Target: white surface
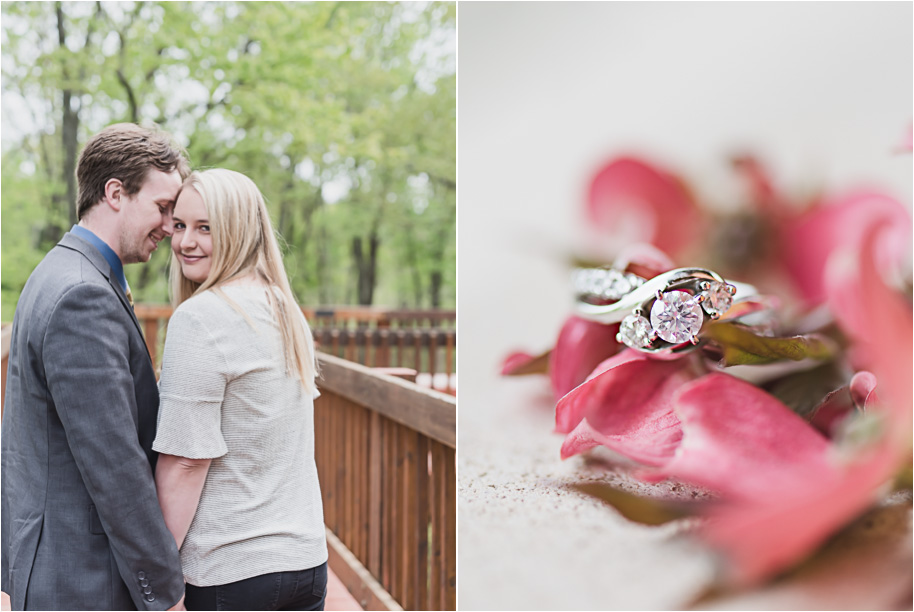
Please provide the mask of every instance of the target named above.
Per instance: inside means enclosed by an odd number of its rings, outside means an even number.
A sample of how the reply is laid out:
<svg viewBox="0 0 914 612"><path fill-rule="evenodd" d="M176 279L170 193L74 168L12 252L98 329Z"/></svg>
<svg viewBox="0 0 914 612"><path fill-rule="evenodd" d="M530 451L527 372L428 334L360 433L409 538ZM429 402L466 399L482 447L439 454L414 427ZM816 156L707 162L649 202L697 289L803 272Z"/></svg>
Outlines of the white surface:
<svg viewBox="0 0 914 612"><path fill-rule="evenodd" d="M497 378L500 361L514 347L538 351L550 347L570 307L565 263L568 256L613 246L587 243L583 210L588 181L603 162L621 153L639 153L685 177L703 200L720 207L740 197L726 162L732 152L753 151L769 166L778 185L794 193L824 188L834 193L859 185L879 186L911 205L911 156L892 154L912 120L912 3L633 3L460 3L458 16L459 350L459 607L464 608L592 608L674 606L668 595L685 596L684 585L665 593L645 588L646 568L660 554L676 576L706 571L665 549L647 545L666 537L642 530L626 531L609 509L548 490L559 479L573 479L581 462L559 462L560 437L541 430L549 418L525 421L518 383ZM642 551L634 562L622 550Z"/></svg>

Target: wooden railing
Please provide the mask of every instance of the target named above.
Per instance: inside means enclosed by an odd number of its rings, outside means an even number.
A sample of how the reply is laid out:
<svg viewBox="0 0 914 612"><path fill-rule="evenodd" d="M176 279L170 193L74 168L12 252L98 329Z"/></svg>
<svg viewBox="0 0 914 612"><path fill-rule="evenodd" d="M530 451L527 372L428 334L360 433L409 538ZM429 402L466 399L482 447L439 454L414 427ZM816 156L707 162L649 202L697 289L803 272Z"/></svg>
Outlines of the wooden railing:
<svg viewBox="0 0 914 612"><path fill-rule="evenodd" d="M303 309L311 327L320 351L371 367L394 368L409 368L416 371L418 384L452 394L456 394L456 316L454 311L418 310L396 310L354 307ZM172 307L165 305L136 304L135 311L143 329L149 351L154 363L157 363L159 349Z"/></svg>
<svg viewBox="0 0 914 612"><path fill-rule="evenodd" d="M402 329L411 328L454 328L456 323L456 311L451 310L390 309L386 308L351 306L335 306L312 309L302 308L313 329L320 329L324 327L337 328L349 327L390 328Z"/></svg>
<svg viewBox="0 0 914 612"><path fill-rule="evenodd" d="M365 609L456 610L456 399L379 373L361 365L321 353L322 380L318 381L322 396L315 402L316 454L331 552L330 565Z"/></svg>

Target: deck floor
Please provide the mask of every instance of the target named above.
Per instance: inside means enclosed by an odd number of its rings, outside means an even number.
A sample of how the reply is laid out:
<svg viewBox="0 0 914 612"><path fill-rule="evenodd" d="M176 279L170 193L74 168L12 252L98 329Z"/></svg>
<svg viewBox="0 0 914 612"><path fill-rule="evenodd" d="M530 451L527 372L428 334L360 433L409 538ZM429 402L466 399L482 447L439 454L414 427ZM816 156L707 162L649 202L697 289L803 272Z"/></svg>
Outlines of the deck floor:
<svg viewBox="0 0 914 612"><path fill-rule="evenodd" d="M328 590L325 602L325 610L330 611L362 611L361 607L334 573L328 569ZM2 598L0 598L0 610L7 611L11 610L9 597L6 593L2 593Z"/></svg>

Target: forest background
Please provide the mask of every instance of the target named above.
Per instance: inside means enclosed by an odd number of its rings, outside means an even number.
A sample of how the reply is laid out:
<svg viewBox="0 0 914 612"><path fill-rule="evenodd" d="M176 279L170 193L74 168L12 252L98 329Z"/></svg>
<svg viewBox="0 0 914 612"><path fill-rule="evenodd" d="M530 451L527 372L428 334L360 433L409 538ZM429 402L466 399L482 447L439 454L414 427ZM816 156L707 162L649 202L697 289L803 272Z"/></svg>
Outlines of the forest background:
<svg viewBox="0 0 914 612"><path fill-rule="evenodd" d="M243 172L254 180L267 198L275 228L285 241L285 261L296 297L305 305L355 304L413 308L454 308L456 303L456 8L454 3L294 2L2 2L2 320L11 321L17 299L31 271L75 221L75 168L78 152L90 136L107 125L122 121L158 124L187 149L193 168L223 167ZM125 267L137 301L159 303L169 300L166 279L171 249L161 248L147 265Z"/></svg>

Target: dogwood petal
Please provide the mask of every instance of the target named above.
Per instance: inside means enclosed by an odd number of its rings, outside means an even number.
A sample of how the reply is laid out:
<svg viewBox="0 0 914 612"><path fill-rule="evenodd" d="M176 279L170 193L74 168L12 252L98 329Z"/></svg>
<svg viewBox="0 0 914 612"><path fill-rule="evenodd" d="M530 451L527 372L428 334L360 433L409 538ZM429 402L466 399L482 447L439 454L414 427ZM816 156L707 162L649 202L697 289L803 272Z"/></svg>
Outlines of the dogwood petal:
<svg viewBox="0 0 914 612"><path fill-rule="evenodd" d="M614 371L620 366L631 361L640 361L648 359L645 354L630 349L626 349L599 363L586 378L584 384L590 385L590 381L596 377L605 376L605 380L600 384L609 385L616 385L623 387L626 383L626 371ZM581 395L588 392L589 386L582 390L578 387L574 388L557 402L556 411L556 431L560 433L568 433L577 426L584 417L584 409L585 403L576 399Z"/></svg>
<svg viewBox="0 0 914 612"><path fill-rule="evenodd" d="M702 217L696 203L683 183L674 176L633 157L623 157L612 160L598 171L591 184L587 211L592 222L612 236L634 229L641 233L635 239L649 242L667 252L674 253L691 244L699 232ZM625 227L625 219L635 218L639 225L635 228Z"/></svg>
<svg viewBox="0 0 914 612"><path fill-rule="evenodd" d="M805 485L786 490L772 490L766 498L755 500L754 504L740 504L721 507L714 511L702 532L706 540L727 556L728 579L738 583L755 583L775 574L811 553L835 531L862 512L876 500L881 487L898 464L898 456L888 445L883 445L855 464L841 471L841 478L811 479Z"/></svg>
<svg viewBox="0 0 914 612"><path fill-rule="evenodd" d="M660 470L669 476L716 490L726 499L762 499L778 491L804 485L811 479L830 478L834 471L828 453L830 446L828 440L796 414L772 396L751 384L722 373L713 373L683 386L673 398L676 413L681 423L683 438L673 458Z"/></svg>
<svg viewBox="0 0 914 612"><path fill-rule="evenodd" d="M565 458L598 444L603 445L635 461L652 466L664 465L672 456L681 436L679 421L672 408L672 395L683 384L704 373L703 368L697 360L688 358L670 362L652 360L637 351L628 349L600 365L588 380L570 392L559 401L556 410L556 431L569 433L561 453Z"/></svg>
<svg viewBox="0 0 914 612"><path fill-rule="evenodd" d="M839 249L846 249L855 253L861 252L865 235L874 225L882 221L888 222L889 227L881 239L874 254L878 264L883 269L898 262L905 255L911 232L911 217L903 205L896 200L884 194L873 192L860 192L825 203L812 209L798 218L781 226L780 247L785 267L797 288L810 305L816 305L826 298L825 275L826 265L831 255Z"/></svg>
<svg viewBox="0 0 914 612"><path fill-rule="evenodd" d="M550 374L553 391L556 398L561 397L583 382L598 364L619 351L621 345L615 340L620 325L607 325L586 320L572 315L565 322L560 332L550 358Z"/></svg>
<svg viewBox="0 0 914 612"><path fill-rule="evenodd" d="M502 366L501 375L508 376L518 376L532 374L544 374L548 373L550 351L539 355L533 355L523 351L518 351L508 355L503 361Z"/></svg>
<svg viewBox="0 0 914 612"><path fill-rule="evenodd" d="M561 458L565 459L598 446L603 446L639 463L650 466L661 465L670 459L681 439L681 432L678 421L672 413L666 413L648 424L642 429L630 430L623 434L604 434L592 427L586 418L579 423L572 432L567 435L561 447Z"/></svg>

